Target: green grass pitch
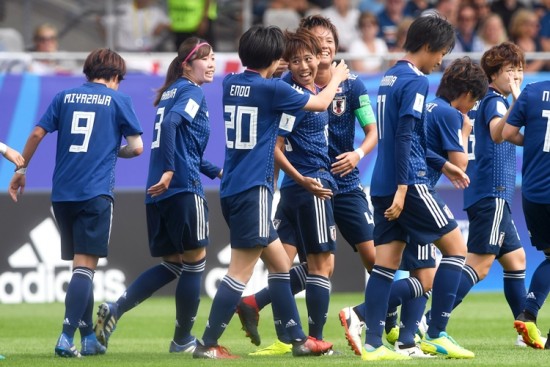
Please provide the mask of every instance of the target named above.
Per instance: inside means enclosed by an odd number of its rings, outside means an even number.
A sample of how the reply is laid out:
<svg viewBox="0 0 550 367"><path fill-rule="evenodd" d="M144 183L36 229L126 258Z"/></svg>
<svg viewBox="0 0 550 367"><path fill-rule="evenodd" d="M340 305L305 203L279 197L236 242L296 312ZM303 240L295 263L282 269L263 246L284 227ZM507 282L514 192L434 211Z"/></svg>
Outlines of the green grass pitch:
<svg viewBox="0 0 550 367"><path fill-rule="evenodd" d="M80 360L64 359L54 356L54 345L60 332L64 308L63 304L42 304L0 305L0 351L7 359L0 361L0 366L114 366L118 367L151 366L211 366L215 364L243 367L258 366L313 366L317 367L332 366L358 366L373 362L363 362L349 349L337 316L338 312L342 307L361 302L362 294L332 294L327 323L325 327L325 339L334 343L334 349L343 353L337 356L294 358L290 355L278 357L253 357L246 355L256 349L244 335L236 315L219 342L243 358L229 361L195 360L189 355L167 353L173 331L175 307L173 298L151 298L128 313L121 319L116 331L111 338L107 354L102 356L84 357ZM447 331L463 346L475 352L476 356L474 360L447 360L440 358L429 360L416 360L397 363L376 362L376 365L407 365L528 366L547 366L550 362L550 350L538 350L514 347L516 336L511 315L502 293L472 293L453 313ZM271 319L271 311L268 307L262 311L259 328L263 347L275 341L275 334ZM202 334L211 302L203 298L193 333L200 338ZM543 309L539 316L538 323L545 337L550 323L547 310ZM297 299L303 321L307 320L304 299ZM75 340L80 339L77 332Z"/></svg>

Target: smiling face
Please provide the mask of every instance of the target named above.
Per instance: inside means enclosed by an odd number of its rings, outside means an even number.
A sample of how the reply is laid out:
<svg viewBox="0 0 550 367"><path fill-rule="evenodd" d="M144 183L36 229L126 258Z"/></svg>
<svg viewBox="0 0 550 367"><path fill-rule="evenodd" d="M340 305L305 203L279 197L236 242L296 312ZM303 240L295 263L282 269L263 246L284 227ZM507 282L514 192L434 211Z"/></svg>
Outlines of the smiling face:
<svg viewBox="0 0 550 367"><path fill-rule="evenodd" d="M520 86L523 81L523 66L514 66L510 63L504 65L497 73L491 76L491 86L504 96L508 96L512 91L511 83L515 83Z"/></svg>
<svg viewBox="0 0 550 367"><path fill-rule="evenodd" d="M314 91L315 85L314 81L317 71L318 67L320 63L321 59L319 55L315 55L309 51L301 51L295 55L290 58L289 63L289 69L292 74L292 79L302 86L307 88Z"/></svg>
<svg viewBox="0 0 550 367"><path fill-rule="evenodd" d="M320 26L316 26L311 29L312 33L318 38L320 42L322 47L322 51L320 59L320 63L324 66L330 66L335 56L336 52L336 44L334 36L330 30L324 27Z"/></svg>
<svg viewBox="0 0 550 367"><path fill-rule="evenodd" d="M209 83L213 81L215 70L215 56L212 50L207 55L201 58L197 58L190 63L184 63L184 76L195 83L201 85L204 83Z"/></svg>

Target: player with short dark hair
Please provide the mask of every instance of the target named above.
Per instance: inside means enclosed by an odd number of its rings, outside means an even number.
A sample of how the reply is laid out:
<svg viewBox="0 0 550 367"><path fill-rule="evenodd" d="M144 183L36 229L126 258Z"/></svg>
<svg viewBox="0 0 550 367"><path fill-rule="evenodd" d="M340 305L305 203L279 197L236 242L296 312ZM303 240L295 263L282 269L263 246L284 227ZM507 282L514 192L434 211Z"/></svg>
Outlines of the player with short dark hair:
<svg viewBox="0 0 550 367"><path fill-rule="evenodd" d="M377 143L375 119L366 89L362 81L355 75L351 75L348 79L342 82L328 110L328 155L331 161L331 173L338 187L332 198L334 205L334 219L340 231L353 250L358 252L366 269L370 270L374 261L374 244L372 240L372 233L374 226L366 195L362 188L357 165L363 156L371 152ZM300 28L307 29L317 36L321 44L321 55L315 78L315 84L322 88L329 83L331 76L330 67L338 48L338 32L329 19L320 15L313 15L301 19ZM238 312L244 329L253 342L258 345L260 338L257 328L260 310L271 302L268 289L265 288L255 294L243 298L239 305ZM308 272L307 264L301 263L290 270L292 292L296 293L305 289ZM274 344L258 350L250 355L279 355L291 352L291 345L277 340ZM365 134L362 144L354 149L356 118ZM287 252L293 260L296 254L296 247L286 246Z"/></svg>
<svg viewBox="0 0 550 367"><path fill-rule="evenodd" d="M92 315L94 306L93 287L93 277L99 258L107 256L113 209L114 170L117 157L132 158L142 153L143 147L141 137L142 131L130 99L127 95L117 91L126 71L125 61L114 51L107 49L96 49L89 54L82 69L88 81L81 86L63 91L57 94L30 135L23 150L26 165L15 173L10 182L9 193L13 200L17 202L17 195L23 193L26 182L26 169L38 146L47 133L57 132L57 150L51 197L54 212L61 236L62 260L73 260L73 273L66 292L64 321L62 331L55 347L55 354L64 357L77 357L105 353L106 348L99 343L93 331ZM73 338L77 328L80 332L82 347L80 352L74 347ZM128 144L120 146L123 135Z"/></svg>
<svg viewBox="0 0 550 367"><path fill-rule="evenodd" d="M231 359L237 358L217 343L234 314L246 284L252 275L255 264L261 256L269 272L268 280L274 314L281 318L276 321L285 324L293 342L292 352L296 356L321 354L331 348L333 344L306 337L300 325L298 312L291 292L289 271L290 263L271 221L272 199L275 181L274 162L274 151L278 129L290 129L296 120L296 114L302 109L320 111L326 110L340 82L346 79L349 72L344 62L333 68L334 77L325 90L317 95L311 95L298 91L280 79L271 77L276 70L285 47L283 32L277 27L253 26L242 35L239 42L239 56L246 69L241 73L227 75L223 82L223 106L226 134L226 148L223 174L220 191L222 212L230 228L231 260L227 274L223 278L215 295L203 336L193 354L193 358Z"/></svg>
<svg viewBox="0 0 550 367"><path fill-rule="evenodd" d="M444 255L434 278L432 309L436 309L425 338L420 345L424 353L441 354L453 358L471 358L475 355L457 344L445 332L466 253L466 247L458 226L448 208L429 184L427 174L428 166L447 175L456 187L468 186L469 179L462 170L426 148L425 112L425 101L428 91L428 81L425 75L430 73L441 64L444 55L451 51L454 45L454 31L451 24L437 15L428 15L416 19L410 26L405 43L406 56L386 72L380 84L377 100L377 122L379 143L378 154L371 181L371 197L374 208L374 241L376 246L376 261L365 291L366 323L366 342L362 354L363 360L395 360L412 358L387 349L381 341L393 279L407 241L414 239L420 243L435 243ZM411 287L408 295L404 295L403 300L419 297L427 290L422 287Z"/></svg>
<svg viewBox="0 0 550 367"><path fill-rule="evenodd" d="M524 215L532 244L538 250L543 252L545 258L538 266L532 276L527 298L520 314L516 318L514 325L526 344L537 349L550 349L550 331L546 343L541 336L536 324L539 311L542 307L550 291L550 283L548 275L550 271L550 206L550 161L548 157L550 150L549 126L550 116L550 81L542 81L529 84L525 87L512 107L502 132L504 139L518 146L523 146L522 189L522 200ZM523 128L523 133L519 130Z"/></svg>
<svg viewBox="0 0 550 367"><path fill-rule="evenodd" d="M213 81L215 69L215 56L211 45L198 37L190 37L183 42L168 69L164 84L157 92L154 104L157 108L155 118L145 201L150 254L154 257L163 259L161 263L147 270L134 280L115 303L102 303L99 307L97 323L95 329L98 340L106 347L110 336L121 316L148 298L155 292L174 280L178 279L175 292L176 304L176 325L173 339L169 348L170 352L192 353L196 346L196 339L191 333L199 304L202 275L205 268L208 239L208 209L200 176L201 172L213 179L221 174L221 169L206 161L203 156L210 134L210 124L207 104L202 85Z"/></svg>

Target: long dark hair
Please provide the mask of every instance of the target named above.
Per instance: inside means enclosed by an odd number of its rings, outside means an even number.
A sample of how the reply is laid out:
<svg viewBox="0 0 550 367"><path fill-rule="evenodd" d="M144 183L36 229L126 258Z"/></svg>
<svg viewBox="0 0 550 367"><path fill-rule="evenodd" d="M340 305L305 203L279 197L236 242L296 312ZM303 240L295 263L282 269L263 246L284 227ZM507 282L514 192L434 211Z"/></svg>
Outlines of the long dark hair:
<svg viewBox="0 0 550 367"><path fill-rule="evenodd" d="M203 58L211 52L212 48L205 40L197 37L190 37L180 44L178 50L178 54L173 60L169 66L166 75L165 81L162 87L156 90L156 97L154 102L154 106L158 105L161 99L162 95L168 88L171 85L179 78L183 75L183 63L185 62L191 64L193 60Z"/></svg>

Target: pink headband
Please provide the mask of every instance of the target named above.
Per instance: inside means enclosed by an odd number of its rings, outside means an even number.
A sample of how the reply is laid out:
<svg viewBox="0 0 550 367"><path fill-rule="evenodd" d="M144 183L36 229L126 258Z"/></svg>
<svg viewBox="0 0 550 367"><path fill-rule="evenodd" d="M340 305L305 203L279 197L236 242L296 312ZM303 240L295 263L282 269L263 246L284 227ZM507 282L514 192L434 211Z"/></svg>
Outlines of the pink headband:
<svg viewBox="0 0 550 367"><path fill-rule="evenodd" d="M187 62L190 58L200 47L206 45L210 45L207 42L203 42L196 45L186 57L183 61L183 63Z"/></svg>

